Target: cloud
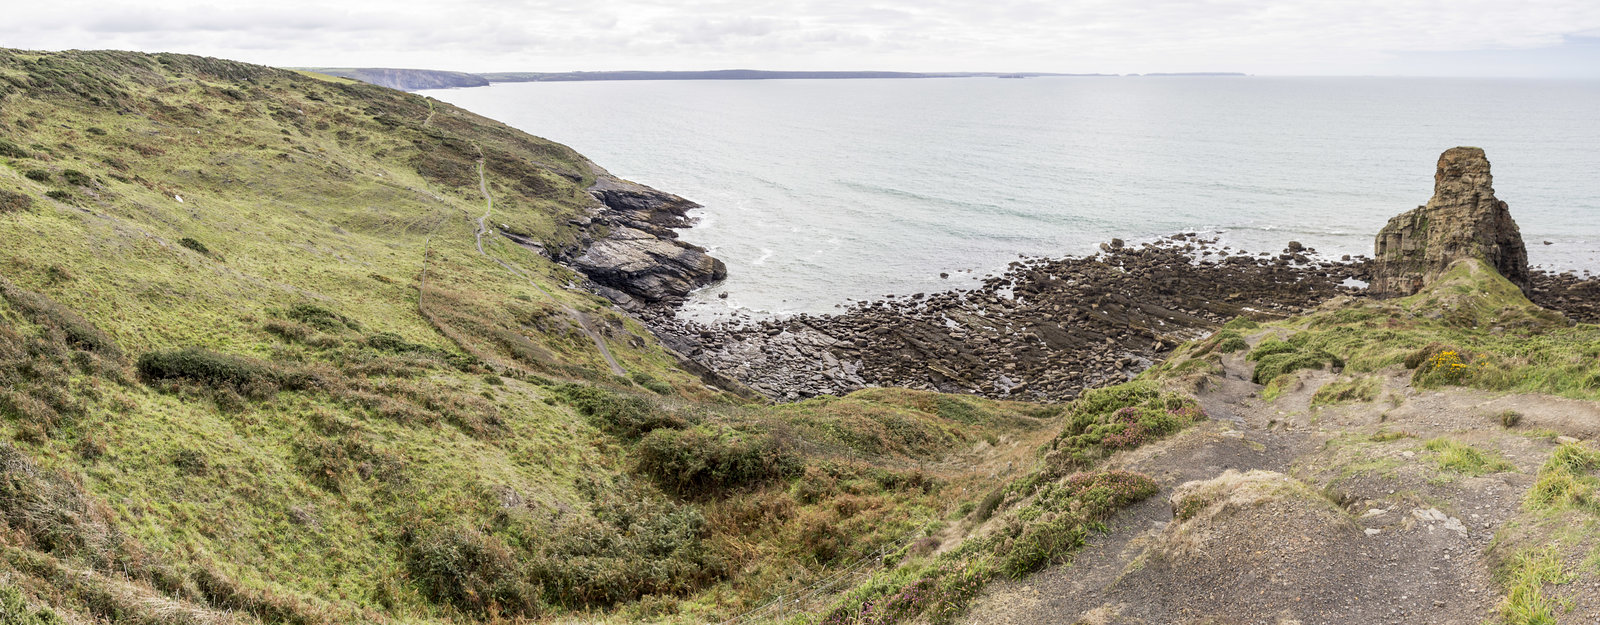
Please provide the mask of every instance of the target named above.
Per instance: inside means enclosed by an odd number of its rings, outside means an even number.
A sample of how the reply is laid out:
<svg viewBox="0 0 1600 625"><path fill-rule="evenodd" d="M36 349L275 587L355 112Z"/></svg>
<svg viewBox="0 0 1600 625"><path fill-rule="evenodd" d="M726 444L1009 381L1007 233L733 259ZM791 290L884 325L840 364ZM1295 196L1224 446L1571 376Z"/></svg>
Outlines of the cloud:
<svg viewBox="0 0 1600 625"><path fill-rule="evenodd" d="M1311 2L1243 0L893 0L680 0L669 5L651 0L592 0L580 3L545 0L461 0L454 2L259 0L169 0L160 4L99 0L62 0L10 7L0 27L0 45L30 48L116 48L192 52L280 65L404 65L465 70L662 69L738 66L789 69L1011 70L1024 71L1131 72L1227 70L1277 74L1359 74L1410 71L1426 65L1431 71L1471 73L1478 54L1561 49L1600 32L1600 4L1591 0L1352 0ZM1529 55L1522 64L1488 64L1506 71L1540 61L1571 64L1584 55Z"/></svg>

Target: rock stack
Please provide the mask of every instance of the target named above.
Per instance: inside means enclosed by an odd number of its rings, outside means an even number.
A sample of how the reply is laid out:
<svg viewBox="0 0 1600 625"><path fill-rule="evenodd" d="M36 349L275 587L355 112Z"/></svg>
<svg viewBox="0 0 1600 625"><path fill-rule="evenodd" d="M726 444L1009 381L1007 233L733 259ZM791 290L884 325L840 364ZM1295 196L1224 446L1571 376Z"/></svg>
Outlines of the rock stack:
<svg viewBox="0 0 1600 625"><path fill-rule="evenodd" d="M1392 218L1377 235L1369 294L1378 297L1399 297L1413 294L1441 274L1456 260L1474 257L1481 258L1526 293L1531 286L1526 250L1517 225L1511 217L1506 203L1495 198L1489 163L1482 148L1456 147L1445 151L1438 160L1433 196L1426 205Z"/></svg>

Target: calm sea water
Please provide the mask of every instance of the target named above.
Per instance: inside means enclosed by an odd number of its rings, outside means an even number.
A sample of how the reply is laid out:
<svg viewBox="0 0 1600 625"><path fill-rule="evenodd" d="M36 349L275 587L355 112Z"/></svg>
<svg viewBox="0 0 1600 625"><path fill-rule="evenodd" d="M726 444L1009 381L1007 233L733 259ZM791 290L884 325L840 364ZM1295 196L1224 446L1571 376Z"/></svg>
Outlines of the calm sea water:
<svg viewBox="0 0 1600 625"><path fill-rule="evenodd" d="M847 301L963 286L1023 255L1085 255L1113 236L1135 241L1182 231L1213 232L1238 249L1275 252L1294 239L1331 256L1371 252L1372 237L1390 216L1424 203L1431 194L1434 163L1440 151L1459 144L1484 147L1492 162L1497 196L1509 203L1537 266L1600 271L1600 81L1350 78L1094 78L526 83L426 93L573 147L618 175L703 203L698 224L681 235L728 262L730 279L695 295L691 314L826 312Z"/></svg>

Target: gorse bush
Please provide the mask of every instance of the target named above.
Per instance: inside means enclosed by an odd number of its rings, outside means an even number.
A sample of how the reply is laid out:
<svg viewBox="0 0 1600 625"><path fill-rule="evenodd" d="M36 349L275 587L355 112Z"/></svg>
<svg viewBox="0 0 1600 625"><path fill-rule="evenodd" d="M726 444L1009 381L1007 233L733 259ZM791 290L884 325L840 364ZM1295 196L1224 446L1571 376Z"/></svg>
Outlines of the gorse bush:
<svg viewBox="0 0 1600 625"><path fill-rule="evenodd" d="M308 380L303 376L282 373L267 363L242 357L222 354L197 347L151 352L141 355L136 362L136 368L140 376L148 382L175 381L188 381L215 388L227 388L247 396L262 396L284 388L302 388L308 385Z"/></svg>
<svg viewBox="0 0 1600 625"><path fill-rule="evenodd" d="M996 551L1000 559L999 570L1012 578L1020 578L1039 569L1081 546L1086 538L1089 524L1102 519L1131 503L1144 499L1158 492L1159 488L1151 478L1143 474L1123 471L1075 474L1063 481L1042 486L1033 501L1017 513L1018 518L1039 521L1013 531L1010 539L1002 541Z"/></svg>
<svg viewBox="0 0 1600 625"><path fill-rule="evenodd" d="M64 623L54 612L42 607L36 610L29 609L20 591L15 587L8 585L0 586L0 623L7 625L63 625Z"/></svg>
<svg viewBox="0 0 1600 625"><path fill-rule="evenodd" d="M594 515L570 522L545 535L530 566L534 581L541 586L546 603L568 607L604 607L650 595L682 596L729 574L728 559L704 541L708 530L704 517L697 507L665 500L623 485L621 490L601 495L594 505Z"/></svg>
<svg viewBox="0 0 1600 625"><path fill-rule="evenodd" d="M76 186L92 186L94 182L92 178L86 174L80 171L71 169L67 169L62 172L62 177L68 184Z"/></svg>
<svg viewBox="0 0 1600 625"><path fill-rule="evenodd" d="M493 617L518 616L536 616L541 605L539 588L530 582L530 575L522 562L502 540L473 529L433 528L414 536L406 552L407 571L425 596L432 601L452 605L468 613Z"/></svg>
<svg viewBox="0 0 1600 625"><path fill-rule="evenodd" d="M627 440L635 440L657 429L680 429L688 426L688 422L681 417L662 411L649 401L633 395L611 391L597 386L570 383L555 387L554 394L558 400L572 407L593 420L601 429Z"/></svg>
<svg viewBox="0 0 1600 625"><path fill-rule="evenodd" d="M300 303L290 307L286 314L288 318L311 326L325 332L339 332L345 329L360 330L360 324L349 318L319 305L307 303Z"/></svg>
<svg viewBox="0 0 1600 625"><path fill-rule="evenodd" d="M31 155L25 150L12 141L6 139L0 138L0 157L15 158L27 158Z"/></svg>
<svg viewBox="0 0 1600 625"><path fill-rule="evenodd" d="M179 242L180 245L203 255L210 255L210 251L207 246L195 239L188 237L182 237Z"/></svg>
<svg viewBox="0 0 1600 625"><path fill-rule="evenodd" d="M733 431L716 432L704 427L680 430L663 428L651 431L640 440L634 451L638 472L648 476L664 489L682 496L706 496L729 489L752 485L799 474L803 466L799 455L786 448L770 435L741 433Z"/></svg>

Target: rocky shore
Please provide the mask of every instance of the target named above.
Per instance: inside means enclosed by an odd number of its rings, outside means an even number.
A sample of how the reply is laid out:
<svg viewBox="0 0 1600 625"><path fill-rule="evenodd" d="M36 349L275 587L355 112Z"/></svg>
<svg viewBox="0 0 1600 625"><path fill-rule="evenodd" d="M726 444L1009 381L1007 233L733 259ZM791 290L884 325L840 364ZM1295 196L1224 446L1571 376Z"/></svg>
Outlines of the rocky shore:
<svg viewBox="0 0 1600 625"><path fill-rule="evenodd" d="M726 277L727 271L723 262L707 254L705 249L680 240L675 230L692 224L687 212L699 205L678 196L613 177L596 167L596 182L588 191L597 201L593 215L574 224L584 230L587 241L567 257L557 258L585 275L597 285L599 293L626 309L636 310L646 305L679 300L694 289Z"/></svg>
<svg viewBox="0 0 1600 625"><path fill-rule="evenodd" d="M1463 255L1487 258L1537 304L1561 312L1574 322L1600 322L1600 279L1528 270L1525 248L1505 202L1495 199L1487 158L1477 148L1452 148L1440 156L1430 203L1393 219L1375 239L1376 258L1327 258L1293 240L1279 252L1239 251L1201 233L1183 233L1133 247L1114 239L1091 257L1020 259L976 288L896 296L858 304L842 313L707 324L677 319L676 307L693 288L724 277L726 269L699 248L677 241L672 229L686 226L689 201L606 176L590 192L608 208L595 221L600 237L572 264L600 285L599 291L646 322L670 347L703 366L781 402L844 393L871 386L893 386L1012 399L1065 402L1082 391L1132 378L1182 342L1210 334L1232 317L1276 318L1300 313L1340 294L1391 297L1410 294Z"/></svg>
<svg viewBox="0 0 1600 625"><path fill-rule="evenodd" d="M1235 316L1277 317L1297 313L1342 292L1353 292L1346 279L1365 277L1361 259L1325 260L1295 242L1279 253L1235 251L1193 232L1138 246L1112 241L1093 257L1020 260L976 289L914 294L861 304L839 315L805 315L747 323L703 324L676 320L668 307L653 307L640 315L677 350L776 399L793 400L823 394L840 394L868 386L898 386L1008 398L1059 401L1074 398L1081 390L1127 379L1182 342L1205 335Z"/></svg>

